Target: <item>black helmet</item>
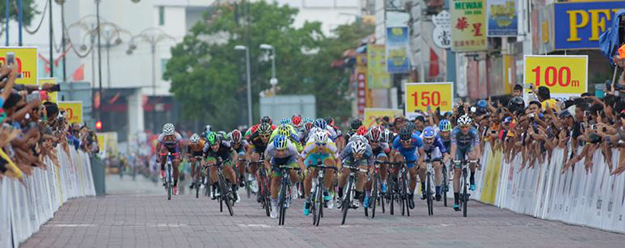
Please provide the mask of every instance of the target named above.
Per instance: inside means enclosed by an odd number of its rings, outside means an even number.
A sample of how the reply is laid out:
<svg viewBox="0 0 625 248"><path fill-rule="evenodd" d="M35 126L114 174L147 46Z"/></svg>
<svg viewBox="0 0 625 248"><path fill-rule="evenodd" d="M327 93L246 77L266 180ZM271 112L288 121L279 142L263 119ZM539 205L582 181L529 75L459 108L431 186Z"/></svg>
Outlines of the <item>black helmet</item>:
<svg viewBox="0 0 625 248"><path fill-rule="evenodd" d="M405 127L409 129L411 132L415 130L415 126L414 122L409 121Z"/></svg>
<svg viewBox="0 0 625 248"><path fill-rule="evenodd" d="M265 123L272 124L272 120L271 119L269 116L263 116L261 119L261 123Z"/></svg>
<svg viewBox="0 0 625 248"><path fill-rule="evenodd" d="M362 121L358 118L351 120L351 128L355 130L357 130L361 125L362 127Z"/></svg>
<svg viewBox="0 0 625 248"><path fill-rule="evenodd" d="M402 128L401 129L399 133L401 141L402 140L408 140L412 138L412 130L410 129L407 126Z"/></svg>
<svg viewBox="0 0 625 248"><path fill-rule="evenodd" d="M516 110L524 108L524 102L523 98L519 97L515 97L511 99L508 105L508 108L513 112Z"/></svg>

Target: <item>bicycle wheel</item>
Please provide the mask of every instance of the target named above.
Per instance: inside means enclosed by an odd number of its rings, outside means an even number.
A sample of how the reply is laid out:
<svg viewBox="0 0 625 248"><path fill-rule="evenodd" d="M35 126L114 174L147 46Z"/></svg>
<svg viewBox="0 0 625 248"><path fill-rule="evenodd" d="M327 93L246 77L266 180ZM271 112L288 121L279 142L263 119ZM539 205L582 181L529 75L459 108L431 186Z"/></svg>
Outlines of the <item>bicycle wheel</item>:
<svg viewBox="0 0 625 248"><path fill-rule="evenodd" d="M389 195L389 199L390 215L394 215L394 209L396 194L397 190L397 186L395 182L393 181L396 179L391 179L390 181L389 190L390 188Z"/></svg>
<svg viewBox="0 0 625 248"><path fill-rule="evenodd" d="M344 200L343 198L341 209L343 213L342 214L342 221L341 225L345 224L347 214L348 210L351 206L351 201L353 200L351 195L353 190L352 188L353 186L353 182L354 178L350 177L346 188L344 194Z"/></svg>
<svg viewBox="0 0 625 248"><path fill-rule="evenodd" d="M314 206L315 207L314 212L315 212L313 217L317 219L313 221L317 227L318 226L319 226L320 221L323 207L324 207L323 190L323 183L318 183L315 198L316 198Z"/></svg>
<svg viewBox="0 0 625 248"><path fill-rule="evenodd" d="M371 217L372 219L375 218L375 211L377 202L378 192L378 186L379 180L378 182L378 177L377 174L374 178L374 181L372 185L372 192L370 198L370 204L369 204L371 208Z"/></svg>
<svg viewBox="0 0 625 248"><path fill-rule="evenodd" d="M433 215L433 199L431 189L432 178L431 180L432 174L429 172L428 172L426 184L426 193L428 209L428 213L430 216Z"/></svg>
<svg viewBox="0 0 625 248"><path fill-rule="evenodd" d="M285 206L286 196L287 184L283 177L281 184L280 192L279 197L279 225L284 225L285 213Z"/></svg>
<svg viewBox="0 0 625 248"><path fill-rule="evenodd" d="M168 163L167 167L166 176L166 188L168 195L168 200L171 200L172 190L173 192L173 187L171 183L171 164Z"/></svg>
<svg viewBox="0 0 625 248"><path fill-rule="evenodd" d="M462 205L463 211L463 216L466 217L467 217L467 213L468 197L466 178L466 172L464 172L463 175L464 179L463 186L463 197L462 202L463 200L463 207Z"/></svg>
<svg viewBox="0 0 625 248"><path fill-rule="evenodd" d="M445 165L443 165L442 170L443 178L443 182L441 187L443 199L444 206L447 207L447 196L448 186L447 173L447 169Z"/></svg>
<svg viewBox="0 0 625 248"><path fill-rule="evenodd" d="M232 205L233 204L232 199L232 193L229 186L224 177L221 173L221 171L219 171L219 176L221 192L221 197L222 201L226 203L225 204L228 210L230 215L233 216L233 212Z"/></svg>
<svg viewBox="0 0 625 248"><path fill-rule="evenodd" d="M400 202L401 208L401 212L402 216L404 216L408 210L408 191L407 189L406 174L404 170L401 174L401 178L399 180L401 188L400 191L400 198L401 204Z"/></svg>
<svg viewBox="0 0 625 248"><path fill-rule="evenodd" d="M248 200L251 196L251 188L250 184L249 175L246 171L244 174L245 186Z"/></svg>
<svg viewBox="0 0 625 248"><path fill-rule="evenodd" d="M201 168L200 170L196 164L196 169L195 173L196 177L195 184L194 184L196 191L196 198L199 198L200 181L201 177L196 173L201 173Z"/></svg>

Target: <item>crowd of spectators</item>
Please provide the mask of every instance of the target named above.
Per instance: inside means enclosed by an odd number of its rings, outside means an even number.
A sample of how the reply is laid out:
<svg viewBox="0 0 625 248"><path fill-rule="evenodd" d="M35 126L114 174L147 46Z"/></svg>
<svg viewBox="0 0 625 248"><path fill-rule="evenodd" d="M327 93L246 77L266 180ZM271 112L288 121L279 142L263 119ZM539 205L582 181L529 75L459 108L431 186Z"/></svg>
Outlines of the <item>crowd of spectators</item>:
<svg viewBox="0 0 625 248"><path fill-rule="evenodd" d="M60 145L66 153L70 154L69 149L80 149L88 153L98 151L95 134L92 130L85 126L68 123L64 111L59 109L56 103L48 101L48 93L60 91L60 86L56 84L45 84L41 86L16 84L18 74L14 65L0 65L0 68L0 113L0 179L6 176L15 178L19 178L23 174L30 175L34 167L46 168L45 158L50 160L54 165L59 166L59 161L56 147Z"/></svg>

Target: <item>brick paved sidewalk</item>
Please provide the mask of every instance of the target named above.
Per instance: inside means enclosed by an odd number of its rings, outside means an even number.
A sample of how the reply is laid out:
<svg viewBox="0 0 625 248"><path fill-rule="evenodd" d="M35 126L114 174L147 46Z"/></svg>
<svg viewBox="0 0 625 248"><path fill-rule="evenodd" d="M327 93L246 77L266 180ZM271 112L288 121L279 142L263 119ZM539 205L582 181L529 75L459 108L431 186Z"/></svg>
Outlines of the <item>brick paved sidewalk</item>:
<svg viewBox="0 0 625 248"><path fill-rule="evenodd" d="M24 243L21 247L144 247L148 248L165 247L331 247L568 247L624 247L625 235L537 219L475 202L469 202L469 218L462 218L460 213L436 203L434 216L428 216L424 201L417 200L417 206L408 217L378 213L375 219L365 218L362 208L350 212L345 226L340 226L340 212L336 209L327 211L319 227L312 227L312 215L304 218L301 212L302 200L297 200L287 212L286 226L277 226L277 220L268 218L254 199L245 199L235 207L235 216L231 217L225 212L219 212L218 203L204 197L197 199L190 195L174 196L171 202L161 195L114 195L101 198L76 199L68 202L58 211L54 218L42 227L40 231Z"/></svg>

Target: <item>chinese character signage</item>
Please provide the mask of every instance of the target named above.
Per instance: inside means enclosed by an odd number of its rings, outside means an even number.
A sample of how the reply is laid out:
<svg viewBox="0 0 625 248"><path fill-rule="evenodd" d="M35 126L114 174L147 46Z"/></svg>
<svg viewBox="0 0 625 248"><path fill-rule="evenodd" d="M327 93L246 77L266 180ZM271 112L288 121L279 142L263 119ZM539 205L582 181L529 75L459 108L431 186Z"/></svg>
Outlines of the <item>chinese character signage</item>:
<svg viewBox="0 0 625 248"><path fill-rule="evenodd" d="M488 12L488 36L516 36L518 27L518 20L516 4L516 0L488 0Z"/></svg>
<svg viewBox="0 0 625 248"><path fill-rule="evenodd" d="M484 51L487 49L486 18L486 0L451 0L451 22L452 50L456 52L465 52Z"/></svg>
<svg viewBox="0 0 625 248"><path fill-rule="evenodd" d="M409 33L407 25L402 27L387 27L386 55L387 59L387 73L408 73L410 70L409 47Z"/></svg>
<svg viewBox="0 0 625 248"><path fill-rule="evenodd" d="M386 53L384 45L376 45L368 44L367 50L368 84L369 88L375 89L386 88L390 88L390 77L386 70Z"/></svg>
<svg viewBox="0 0 625 248"><path fill-rule="evenodd" d="M612 19L619 10L625 9L625 1L606 1L602 2L587 2L565 3L556 3L554 6L554 17L555 49L595 49L599 47L599 37L606 29L612 25Z"/></svg>

